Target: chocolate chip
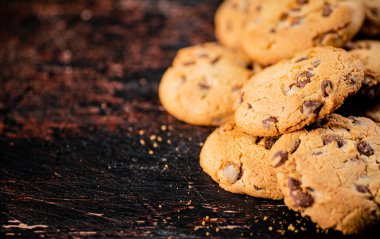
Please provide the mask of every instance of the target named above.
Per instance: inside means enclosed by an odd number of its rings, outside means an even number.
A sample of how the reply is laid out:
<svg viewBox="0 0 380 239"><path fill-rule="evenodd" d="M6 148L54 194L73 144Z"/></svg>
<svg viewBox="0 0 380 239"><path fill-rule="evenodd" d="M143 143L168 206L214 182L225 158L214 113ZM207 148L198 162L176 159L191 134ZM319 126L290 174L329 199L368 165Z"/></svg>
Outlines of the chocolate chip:
<svg viewBox="0 0 380 239"><path fill-rule="evenodd" d="M280 151L282 150L278 151L273 155L272 160L272 161L276 163L275 164L271 164L276 168L284 164L288 159L288 152L284 151Z"/></svg>
<svg viewBox="0 0 380 239"><path fill-rule="evenodd" d="M357 146L357 150L358 150L360 154L368 156L370 156L374 154L374 150L370 145L368 142L364 141L360 141Z"/></svg>
<svg viewBox="0 0 380 239"><path fill-rule="evenodd" d="M184 62L183 65L186 66L194 65L195 63L195 61L190 61L188 62Z"/></svg>
<svg viewBox="0 0 380 239"><path fill-rule="evenodd" d="M293 27L298 25L301 24L302 20L302 17L294 17L296 18L292 18L290 22L290 25L293 26Z"/></svg>
<svg viewBox="0 0 380 239"><path fill-rule="evenodd" d="M239 92L241 90L242 86L240 85L235 85L237 86L233 86L231 90L232 90L233 93Z"/></svg>
<svg viewBox="0 0 380 239"><path fill-rule="evenodd" d="M276 123L278 122L277 118L273 117L270 117L262 121L263 125L264 128L269 129L271 125Z"/></svg>
<svg viewBox="0 0 380 239"><path fill-rule="evenodd" d="M257 137L255 141L256 146L258 143L259 145L259 142L264 138L262 137Z"/></svg>
<svg viewBox="0 0 380 239"><path fill-rule="evenodd" d="M297 150L300 145L301 141L300 139L299 139L295 141L292 149L290 152L292 154Z"/></svg>
<svg viewBox="0 0 380 239"><path fill-rule="evenodd" d="M307 84L311 82L311 77L315 76L314 75L311 71L306 71L298 75L296 81L296 85L301 88L304 88Z"/></svg>
<svg viewBox="0 0 380 239"><path fill-rule="evenodd" d="M234 163L230 163L224 168L223 173L223 175L227 182L231 184L233 184L237 181L242 177L242 171L240 166Z"/></svg>
<svg viewBox="0 0 380 239"><path fill-rule="evenodd" d="M316 68L320 65L321 61L318 59L316 59L311 62L311 63L314 68Z"/></svg>
<svg viewBox="0 0 380 239"><path fill-rule="evenodd" d="M247 107L248 109L252 109L252 105L249 103L247 103Z"/></svg>
<svg viewBox="0 0 380 239"><path fill-rule="evenodd" d="M200 53L199 55L198 53L198 57L203 58L208 58L208 54L206 53Z"/></svg>
<svg viewBox="0 0 380 239"><path fill-rule="evenodd" d="M363 185L355 185L357 191L361 193L370 193L370 190L368 189L369 188Z"/></svg>
<svg viewBox="0 0 380 239"><path fill-rule="evenodd" d="M380 12L378 8L372 7L371 6L370 10L372 14L376 16L380 16Z"/></svg>
<svg viewBox="0 0 380 239"><path fill-rule="evenodd" d="M327 17L331 15L330 14L332 13L332 8L330 4L325 4L322 9L322 15L323 17Z"/></svg>
<svg viewBox="0 0 380 239"><path fill-rule="evenodd" d="M211 87L207 84L203 82L199 82L198 85L201 90L209 90L210 88Z"/></svg>
<svg viewBox="0 0 380 239"><path fill-rule="evenodd" d="M332 91L333 85L332 87L332 82L329 80L323 80L321 85L322 93L323 97L328 97L329 95Z"/></svg>
<svg viewBox="0 0 380 239"><path fill-rule="evenodd" d="M336 135L329 134L327 135L322 136L322 140L324 145L327 145L333 142L336 142L339 148L342 148L340 147L344 146L345 142L342 138Z"/></svg>
<svg viewBox="0 0 380 239"><path fill-rule="evenodd" d="M303 208L305 208L309 207L313 205L314 201L313 197L307 192L299 191L295 192L290 194L292 195L290 195L294 202L295 206Z"/></svg>
<svg viewBox="0 0 380 239"><path fill-rule="evenodd" d="M276 136L277 137L270 137L266 138L265 144L265 148L268 150L270 150L275 142L280 138Z"/></svg>
<svg viewBox="0 0 380 239"><path fill-rule="evenodd" d="M252 71L254 70L254 64L253 63L249 63L246 65L246 69Z"/></svg>
<svg viewBox="0 0 380 239"><path fill-rule="evenodd" d="M295 205L295 206L304 208L309 207L313 205L314 201L313 197L307 192L302 191L301 186L301 182L295 179L291 178L289 178L288 182L288 186L290 190L290 196L292 199Z"/></svg>
<svg viewBox="0 0 380 239"><path fill-rule="evenodd" d="M299 190L301 189L301 185L302 185L301 181L297 180L293 178L289 178L287 183L288 187L291 191Z"/></svg>
<svg viewBox="0 0 380 239"><path fill-rule="evenodd" d="M347 78L345 79L346 81L347 82L352 85L357 84L357 80L355 76L352 76L351 74L345 77Z"/></svg>
<svg viewBox="0 0 380 239"><path fill-rule="evenodd" d="M273 34L276 33L276 29L274 28L272 28L268 31Z"/></svg>
<svg viewBox="0 0 380 239"><path fill-rule="evenodd" d="M363 87L369 87L373 85L376 85L377 83L377 81L375 77L370 75L366 74L362 83L363 85Z"/></svg>
<svg viewBox="0 0 380 239"><path fill-rule="evenodd" d="M297 0L297 3L301 5L303 4L307 4L308 2L308 0Z"/></svg>
<svg viewBox="0 0 380 239"><path fill-rule="evenodd" d="M361 122L359 121L358 117L350 116L347 118L351 120L353 124L358 125L360 125Z"/></svg>
<svg viewBox="0 0 380 239"><path fill-rule="evenodd" d="M284 21L290 16L286 13L282 13L280 17L280 21Z"/></svg>
<svg viewBox="0 0 380 239"><path fill-rule="evenodd" d="M245 92L242 92L240 97L239 100L239 104L243 103L244 102L244 98Z"/></svg>
<svg viewBox="0 0 380 239"><path fill-rule="evenodd" d="M308 59L308 57L306 56L304 56L300 58L295 61L295 63L298 63Z"/></svg>
<svg viewBox="0 0 380 239"><path fill-rule="evenodd" d="M210 61L212 65L213 64L216 64L221 58L221 56L217 56L217 57Z"/></svg>
<svg viewBox="0 0 380 239"><path fill-rule="evenodd" d="M323 105L323 103L317 100L309 100L304 102L302 108L301 107L301 112L305 115L318 114L320 110Z"/></svg>

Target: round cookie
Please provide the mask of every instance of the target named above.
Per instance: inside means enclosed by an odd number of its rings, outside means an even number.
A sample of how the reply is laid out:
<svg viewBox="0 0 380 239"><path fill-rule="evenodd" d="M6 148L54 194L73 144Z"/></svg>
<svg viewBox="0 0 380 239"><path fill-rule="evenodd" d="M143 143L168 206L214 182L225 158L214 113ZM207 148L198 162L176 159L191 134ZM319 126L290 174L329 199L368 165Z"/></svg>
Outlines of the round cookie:
<svg viewBox="0 0 380 239"><path fill-rule="evenodd" d="M375 30L368 32L372 35L378 35L380 32L380 0L363 0L365 8L366 16L369 27L366 28L373 29L377 29L376 33Z"/></svg>
<svg viewBox="0 0 380 239"><path fill-rule="evenodd" d="M293 210L301 212L303 216L308 216L324 229L331 228L341 231L345 234L351 234L358 233L375 223L379 223L380 216L380 129L371 119L355 117L345 118L339 115L332 114L316 128L309 131L304 130L284 135L273 145L269 156L272 166L276 168L277 179L284 196L285 204Z"/></svg>
<svg viewBox="0 0 380 239"><path fill-rule="evenodd" d="M216 11L215 20L215 33L216 37L220 43L227 47L235 49L241 48L241 37L244 26L248 15L255 15L259 8L255 7L261 2L258 0L225 0Z"/></svg>
<svg viewBox="0 0 380 239"><path fill-rule="evenodd" d="M368 40L361 40L363 41L358 41L350 43L349 46L352 50L350 52L364 63L365 69L365 75L360 92L361 94L370 98L374 98L380 95L380 41Z"/></svg>
<svg viewBox="0 0 380 239"><path fill-rule="evenodd" d="M318 47L311 48L298 54L290 60L283 61L265 69L253 76L247 84L243 87L239 103L235 113L235 123L245 132L257 136L274 136L279 135L297 130L322 118L336 110L343 102L346 97L357 92L364 77L364 68L362 62L345 51L341 49L330 47Z"/></svg>
<svg viewBox="0 0 380 239"><path fill-rule="evenodd" d="M254 137L246 134L237 129L234 123L226 123L212 133L205 142L200 155L200 165L207 174L225 190L235 193L247 194L251 196L274 199L281 199L283 197L278 187L274 170L270 165L267 155L270 149L277 138L270 138Z"/></svg>
<svg viewBox="0 0 380 239"><path fill-rule="evenodd" d="M245 55L222 47L216 43L207 43L182 49L177 54L172 65L165 73L162 78L159 88L159 97L163 106L167 111L178 119L190 124L199 125L218 125L231 119L233 115L233 104L239 96L242 87L253 73L251 63Z"/></svg>
<svg viewBox="0 0 380 239"><path fill-rule="evenodd" d="M345 45L360 29L363 23L365 16L363 4L361 0L327 0L323 1L317 0L267 0L262 2L259 8L260 10L252 19L248 18L243 32L242 41L242 47L249 56L258 63L266 65L275 63L283 59L287 59L293 56L297 52L315 46L333 46L340 47Z"/></svg>

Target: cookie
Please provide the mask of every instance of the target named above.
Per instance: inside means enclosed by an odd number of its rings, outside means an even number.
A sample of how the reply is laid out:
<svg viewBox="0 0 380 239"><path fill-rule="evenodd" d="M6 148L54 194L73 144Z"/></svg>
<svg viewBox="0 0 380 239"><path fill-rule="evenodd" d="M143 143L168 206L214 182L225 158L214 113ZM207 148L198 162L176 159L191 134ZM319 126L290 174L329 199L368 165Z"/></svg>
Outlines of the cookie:
<svg viewBox="0 0 380 239"><path fill-rule="evenodd" d="M218 125L231 119L233 115L233 104L239 96L242 87L254 72L251 62L245 55L222 47L215 43L208 43L181 49L173 61L173 65L164 73L159 88L159 97L163 106L167 111L178 119L190 124L199 125Z"/></svg>
<svg viewBox="0 0 380 239"><path fill-rule="evenodd" d="M316 46L333 46L340 47L345 45L360 29L363 23L365 16L364 7L361 0L327 0L323 1L317 0L267 0L262 2L259 7L260 11L251 18L253 19L248 18L242 37L242 47L249 56L258 63L266 65L275 63L283 59L287 59L291 57L297 52Z"/></svg>
<svg viewBox="0 0 380 239"><path fill-rule="evenodd" d="M372 107L366 111L365 111L364 115L369 118L376 122L376 123L380 124L380 104L378 104L373 107Z"/></svg>
<svg viewBox="0 0 380 239"><path fill-rule="evenodd" d="M362 96L366 96L371 99L375 98L380 96L380 41L368 40L361 40L363 41L358 41L350 43L349 46L352 50L350 52L364 63L365 69L365 76L363 82L362 88L361 88L360 92Z"/></svg>
<svg viewBox="0 0 380 239"><path fill-rule="evenodd" d="M361 61L345 51L341 49L330 47L315 47L307 50L298 54L291 59L266 68L252 77L248 83L244 86L235 115L235 123L245 132L257 136L274 136L279 135L297 130L319 119L323 118L335 110L340 106L348 95L353 94L361 87L361 83L364 77L364 67Z"/></svg>
<svg viewBox="0 0 380 239"><path fill-rule="evenodd" d="M377 32L371 31L368 32L372 35L378 35L380 32L380 0L363 0L365 8L366 17L368 26L367 28L372 29L377 29Z"/></svg>
<svg viewBox="0 0 380 239"><path fill-rule="evenodd" d="M237 129L234 123L226 123L212 133L205 142L200 155L200 165L207 174L225 190L234 193L246 194L257 197L276 199L282 199L283 197L278 186L274 169L270 166L270 162L267 157L269 150L277 138L270 138L254 137L246 134Z"/></svg>
<svg viewBox="0 0 380 239"><path fill-rule="evenodd" d="M217 10L215 16L215 33L216 37L220 43L227 47L235 49L241 49L241 36L248 16L257 14L258 10L259 10L258 6L260 2L259 0L225 0L220 6Z"/></svg>
<svg viewBox="0 0 380 239"><path fill-rule="evenodd" d="M380 216L380 129L371 119L358 117L346 118L339 115L332 114L316 128L309 131L304 130L284 135L273 145L269 155L272 165L276 170L277 178L287 206L293 210L301 212L303 216L308 216L324 229L332 228L341 231L345 234L352 234L360 232L372 224L379 223Z"/></svg>

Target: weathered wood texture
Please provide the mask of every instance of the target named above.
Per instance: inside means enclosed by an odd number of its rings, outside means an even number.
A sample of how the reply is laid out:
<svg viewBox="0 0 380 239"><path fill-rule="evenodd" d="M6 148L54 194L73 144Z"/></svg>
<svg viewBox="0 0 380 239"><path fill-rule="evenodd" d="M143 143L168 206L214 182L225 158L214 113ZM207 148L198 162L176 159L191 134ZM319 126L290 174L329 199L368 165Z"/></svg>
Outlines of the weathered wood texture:
<svg viewBox="0 0 380 239"><path fill-rule="evenodd" d="M83 1L0 1L0 153L0 238L59 238L98 237L203 238L208 236L214 238L344 238L337 232L322 232L309 221L288 210L281 201L266 200L228 193L220 189L198 166L198 155L203 141L213 129L186 125L166 114L158 102L157 86L163 71L168 67L178 48L196 43L213 40L213 14L220 0L165 0ZM380 238L379 230L372 229L361 238Z"/></svg>

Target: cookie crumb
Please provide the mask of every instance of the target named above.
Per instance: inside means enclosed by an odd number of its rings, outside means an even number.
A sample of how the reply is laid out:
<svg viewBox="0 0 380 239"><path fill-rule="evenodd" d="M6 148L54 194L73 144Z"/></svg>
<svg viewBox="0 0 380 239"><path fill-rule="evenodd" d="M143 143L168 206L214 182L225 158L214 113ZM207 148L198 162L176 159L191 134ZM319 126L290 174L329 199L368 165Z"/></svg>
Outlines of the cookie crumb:
<svg viewBox="0 0 380 239"><path fill-rule="evenodd" d="M152 141L156 140L157 136L155 135L151 135L149 139Z"/></svg>

